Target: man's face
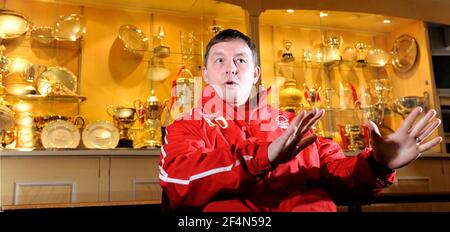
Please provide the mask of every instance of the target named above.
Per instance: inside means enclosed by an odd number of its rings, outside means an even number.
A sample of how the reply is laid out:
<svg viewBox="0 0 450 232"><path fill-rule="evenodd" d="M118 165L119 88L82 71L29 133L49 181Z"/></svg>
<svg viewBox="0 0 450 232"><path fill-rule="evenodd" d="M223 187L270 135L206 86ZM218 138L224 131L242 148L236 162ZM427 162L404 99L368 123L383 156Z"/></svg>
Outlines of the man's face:
<svg viewBox="0 0 450 232"><path fill-rule="evenodd" d="M238 106L246 103L250 95L252 88L259 78L260 72L260 68L254 66L254 62L251 50L246 43L241 40L237 39L229 41L217 43L210 48L209 54L207 62L207 66L202 69L202 73L206 83L212 86L219 97L226 101L227 103Z"/></svg>

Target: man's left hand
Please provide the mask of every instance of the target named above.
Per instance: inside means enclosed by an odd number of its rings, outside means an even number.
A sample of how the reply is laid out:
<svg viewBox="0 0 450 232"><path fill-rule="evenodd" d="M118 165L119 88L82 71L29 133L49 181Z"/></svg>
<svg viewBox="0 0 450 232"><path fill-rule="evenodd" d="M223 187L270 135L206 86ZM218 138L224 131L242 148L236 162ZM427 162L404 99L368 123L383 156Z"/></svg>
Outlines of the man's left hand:
<svg viewBox="0 0 450 232"><path fill-rule="evenodd" d="M440 125L441 120L435 117L437 112L433 110L428 111L425 115L415 123L414 123L423 110L421 107L416 107L407 117L403 122L397 131L385 137L382 137L375 123L369 121L369 127L371 138L371 144L373 151L374 159L380 164L392 169L397 169L409 164L420 156L420 154L428 150L437 145L442 141L442 137L439 136L425 142L422 142Z"/></svg>

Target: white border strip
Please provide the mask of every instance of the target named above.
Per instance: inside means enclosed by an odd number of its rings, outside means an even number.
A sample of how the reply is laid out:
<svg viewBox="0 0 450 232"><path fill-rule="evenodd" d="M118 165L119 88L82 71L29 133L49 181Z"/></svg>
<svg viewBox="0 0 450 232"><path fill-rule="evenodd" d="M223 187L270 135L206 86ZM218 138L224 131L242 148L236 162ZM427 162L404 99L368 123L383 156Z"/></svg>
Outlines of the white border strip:
<svg viewBox="0 0 450 232"><path fill-rule="evenodd" d="M166 173L160 165L160 168L161 172L159 176L160 180L171 183L175 183L185 185L189 185L190 182L194 180L202 178L208 176L223 172L226 172L231 170L233 166L233 164L231 165L217 168L206 171L192 176L187 180L172 178L162 174L162 173Z"/></svg>

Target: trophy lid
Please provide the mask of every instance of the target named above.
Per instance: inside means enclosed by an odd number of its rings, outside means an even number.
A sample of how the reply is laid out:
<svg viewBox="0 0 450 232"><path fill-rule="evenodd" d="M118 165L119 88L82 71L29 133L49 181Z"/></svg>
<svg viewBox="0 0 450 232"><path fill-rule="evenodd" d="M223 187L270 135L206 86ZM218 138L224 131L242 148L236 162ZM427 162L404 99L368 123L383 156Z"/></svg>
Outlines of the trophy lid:
<svg viewBox="0 0 450 232"><path fill-rule="evenodd" d="M163 108L162 104L157 98L154 94L154 89L153 91L152 89L151 94L147 100L146 105L146 110L147 118L157 120L155 119L160 120Z"/></svg>
<svg viewBox="0 0 450 232"><path fill-rule="evenodd" d="M183 78L189 79L193 79L193 75L191 71L187 68L184 66L180 69L178 79Z"/></svg>
<svg viewBox="0 0 450 232"><path fill-rule="evenodd" d="M161 105L161 103L157 98L154 93L154 92L153 88L151 91L151 94L147 100L147 105L151 106L152 105Z"/></svg>
<svg viewBox="0 0 450 232"><path fill-rule="evenodd" d="M157 96L151 95L147 100L147 104L151 106L154 105L161 105L160 101L157 101L159 100L155 97Z"/></svg>
<svg viewBox="0 0 450 232"><path fill-rule="evenodd" d="M296 88L296 81L291 79L289 79L285 81L284 84L284 88L292 87Z"/></svg>

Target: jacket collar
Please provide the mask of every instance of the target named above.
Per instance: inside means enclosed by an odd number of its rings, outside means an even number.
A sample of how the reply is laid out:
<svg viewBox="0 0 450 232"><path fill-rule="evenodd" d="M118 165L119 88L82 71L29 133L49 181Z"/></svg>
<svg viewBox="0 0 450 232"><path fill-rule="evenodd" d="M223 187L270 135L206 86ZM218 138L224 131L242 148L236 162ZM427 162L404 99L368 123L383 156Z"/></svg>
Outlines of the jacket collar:
<svg viewBox="0 0 450 232"><path fill-rule="evenodd" d="M244 106L236 107L229 104L218 96L210 84L204 87L202 93L201 102L197 105L201 106L201 112L202 116L209 119L213 119L221 116L228 120L244 120L248 122L253 121L258 122L271 116L268 110L270 107L267 103L267 96L270 91L270 87L266 89L261 90L254 96L247 101Z"/></svg>

